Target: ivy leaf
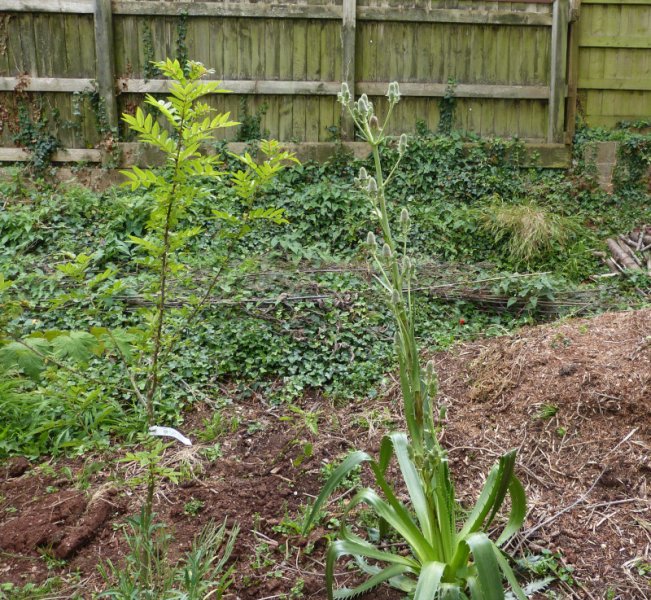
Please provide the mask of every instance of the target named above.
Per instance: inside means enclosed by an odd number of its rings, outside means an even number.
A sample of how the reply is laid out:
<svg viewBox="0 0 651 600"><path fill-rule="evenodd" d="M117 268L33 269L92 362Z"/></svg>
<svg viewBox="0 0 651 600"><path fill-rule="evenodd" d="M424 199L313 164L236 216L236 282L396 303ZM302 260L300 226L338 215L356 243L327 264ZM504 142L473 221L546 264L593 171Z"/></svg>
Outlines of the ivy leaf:
<svg viewBox="0 0 651 600"><path fill-rule="evenodd" d="M52 340L53 354L59 358L70 358L83 364L96 352L99 346L98 341L95 336L88 332L84 331L71 331L71 332L61 335Z"/></svg>

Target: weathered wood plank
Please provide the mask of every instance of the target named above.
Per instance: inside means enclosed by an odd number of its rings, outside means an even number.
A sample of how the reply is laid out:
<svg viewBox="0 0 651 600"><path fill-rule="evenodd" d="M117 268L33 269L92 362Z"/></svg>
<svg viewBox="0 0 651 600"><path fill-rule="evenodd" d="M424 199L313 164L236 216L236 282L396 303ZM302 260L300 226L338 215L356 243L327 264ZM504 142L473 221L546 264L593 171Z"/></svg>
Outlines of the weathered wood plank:
<svg viewBox="0 0 651 600"><path fill-rule="evenodd" d="M559 142L563 140L564 130L565 104L564 106L568 39L567 30L569 19L569 0L556 0L554 4L554 23L552 27L552 38L551 73L549 103L548 142Z"/></svg>
<svg viewBox="0 0 651 600"><path fill-rule="evenodd" d="M341 37L342 41L342 64L343 72L342 79L346 82L353 97L356 95L356 19L357 5L356 0L343 0ZM342 107L341 118L341 135L343 140L353 140L355 134L353 121Z"/></svg>
<svg viewBox="0 0 651 600"><path fill-rule="evenodd" d="M238 94L321 95L335 95L340 91L341 85L339 81L235 80L225 80L221 82L223 88ZM455 89L456 97L479 98L530 99L546 99L549 95L549 86L488 85L478 84L458 84ZM54 92L80 92L93 90L92 80L84 78L33 78L24 80L16 77L0 77L0 91L13 91L19 83L25 85L25 91ZM156 94L168 92L170 83L166 80L125 79L121 83L121 91L125 93L149 93ZM400 84L401 93L405 96L424 97L440 97L446 94L447 84L406 82ZM384 96L389 82L357 82L358 93L366 93L373 96Z"/></svg>
<svg viewBox="0 0 651 600"><path fill-rule="evenodd" d="M311 83L306 81L307 77L307 54L308 48L307 25L309 21L305 20L300 20L293 23L293 44L292 48L293 66L293 79L298 82ZM292 139L299 141L305 141L307 109L305 96L300 96L293 99Z"/></svg>
<svg viewBox="0 0 651 600"><path fill-rule="evenodd" d="M288 50L293 47L293 26L288 20L279 21L279 28L280 28L278 40L279 48L279 80L294 80L292 53ZM293 105L290 98L285 97L281 97L278 114L278 139L283 140L288 140L292 138Z"/></svg>
<svg viewBox="0 0 651 600"><path fill-rule="evenodd" d="M473 84L457 84L454 89L455 96L463 98L489 98L541 100L549 97L550 88L546 86L494 85ZM400 83L401 94L405 96L436 97L445 96L447 84L439 83L411 83ZM368 82L357 82L358 93L365 93L376 96L385 95L388 83L384 82Z"/></svg>
<svg viewBox="0 0 651 600"><path fill-rule="evenodd" d="M52 157L52 161L57 162L101 162L102 151L97 149L65 149L56 151ZM0 161L5 162L24 162L29 160L30 156L28 152L20 148L0 148Z"/></svg>
<svg viewBox="0 0 651 600"><path fill-rule="evenodd" d="M115 68L112 9L110 0L95 0L95 10L94 14L95 24L96 70L96 75L98 90L106 111L107 120L111 127L117 129L119 123L115 87Z"/></svg>
<svg viewBox="0 0 651 600"><path fill-rule="evenodd" d="M340 82L302 81L272 80L259 81L251 80L222 80L222 88L238 94L269 94L292 95L330 95L337 94L340 89ZM166 80L151 80L129 79L124 82L123 91L135 93L168 93L170 83ZM4 78L0 78L1 83Z"/></svg>
<svg viewBox="0 0 651 600"><path fill-rule="evenodd" d="M651 91L651 79L645 79L601 78L599 79L579 79L579 87L583 89L606 90L635 91Z"/></svg>
<svg viewBox="0 0 651 600"><path fill-rule="evenodd" d="M643 49L647 49L651 48L651 34L643 36L631 36L627 35L617 36L583 36L580 41L580 47L609 48L620 48Z"/></svg>
<svg viewBox="0 0 651 600"><path fill-rule="evenodd" d="M38 78L0 77L0 91L14 91L18 85L22 90L30 92L66 92L71 93L89 91L93 91L93 80L84 78L50 78L52 77Z"/></svg>
<svg viewBox="0 0 651 600"><path fill-rule="evenodd" d="M563 144L547 144L531 143L524 146L529 158L524 166L534 165L550 168L567 168L570 163L571 148ZM300 159L326 160L340 148L339 143L327 142L312 142L314 143L285 144L288 150L296 152ZM98 163L102 161L102 151L98 149L68 149L55 152L53 162L87 162ZM0 162L23 162L29 159L28 153L19 148L0 147ZM136 159L147 154L141 152L142 144L134 143L120 143L119 146L125 156ZM365 158L370 152L368 145L362 142L343 142L344 148L353 152L356 157ZM245 148L245 143L228 143L228 149L233 152L243 152ZM467 143L464 147L471 148L477 144ZM133 164L132 160L124 165Z"/></svg>
<svg viewBox="0 0 651 600"><path fill-rule="evenodd" d="M191 16L237 17L244 18L258 18L341 19L341 7L326 4L315 6L293 4L269 3L242 3L232 2L228 3L151 0L146 2L129 0L113 0L114 14L157 16L155 15L175 16L181 13L186 13Z"/></svg>
<svg viewBox="0 0 651 600"><path fill-rule="evenodd" d="M238 3L197 2L160 0L151 0L146 2L129 0L113 0L113 13L120 15L175 16L181 13L186 13L190 16L272 18L342 19L342 7L328 4L318 5ZM551 14L517 11L501 11L452 9L440 8L434 9L390 7L359 7L357 18L365 20L394 21L468 23L515 25L551 25ZM9 11L73 13L79 14L93 13L93 0L0 0L0 11Z"/></svg>
<svg viewBox="0 0 651 600"><path fill-rule="evenodd" d="M86 14L92 14L94 10L93 0L0 0L0 11L37 12L65 13Z"/></svg>
<svg viewBox="0 0 651 600"><path fill-rule="evenodd" d="M524 25L551 26L552 18L550 13L532 13L521 11L502 11L498 12L489 10L445 8L415 8L410 6L402 8L390 7L359 7L357 13L358 20L373 21L433 22L446 23L472 24L511 25Z"/></svg>
<svg viewBox="0 0 651 600"><path fill-rule="evenodd" d="M566 106L566 134L565 143L571 143L576 131L576 124L579 78L579 31L576 21L572 21L569 25L568 58L568 73L567 78L568 96Z"/></svg>
<svg viewBox="0 0 651 600"><path fill-rule="evenodd" d="M582 0L582 4L587 5L649 5L649 0Z"/></svg>

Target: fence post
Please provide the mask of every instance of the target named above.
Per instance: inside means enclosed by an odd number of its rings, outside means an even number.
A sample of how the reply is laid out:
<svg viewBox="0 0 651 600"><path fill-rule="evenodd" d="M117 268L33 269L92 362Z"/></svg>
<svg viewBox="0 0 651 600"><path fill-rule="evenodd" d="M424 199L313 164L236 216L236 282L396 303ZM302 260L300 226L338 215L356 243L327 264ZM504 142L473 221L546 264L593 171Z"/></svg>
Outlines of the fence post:
<svg viewBox="0 0 651 600"><path fill-rule="evenodd" d="M342 13L342 46L343 50L342 71L342 81L347 83L353 98L355 95L355 62L356 40L356 0L343 0ZM353 140L355 132L353 123L346 111L342 111L341 122L341 129L342 139L347 140Z"/></svg>
<svg viewBox="0 0 651 600"><path fill-rule="evenodd" d="M562 143L564 139L564 128L566 85L569 9L569 0L554 0L553 9L551 40L551 64L549 110L548 143Z"/></svg>
<svg viewBox="0 0 651 600"><path fill-rule="evenodd" d="M99 95L104 105L109 125L116 130L119 126L115 84L115 72L112 4L111 0L95 0L94 15L95 48L96 54L96 77Z"/></svg>
<svg viewBox="0 0 651 600"><path fill-rule="evenodd" d="M567 144L571 144L575 133L578 97L579 42L579 30L578 21L580 12L581 0L572 0L572 4L570 10L570 16L568 40L568 74L567 79L568 83L565 142Z"/></svg>

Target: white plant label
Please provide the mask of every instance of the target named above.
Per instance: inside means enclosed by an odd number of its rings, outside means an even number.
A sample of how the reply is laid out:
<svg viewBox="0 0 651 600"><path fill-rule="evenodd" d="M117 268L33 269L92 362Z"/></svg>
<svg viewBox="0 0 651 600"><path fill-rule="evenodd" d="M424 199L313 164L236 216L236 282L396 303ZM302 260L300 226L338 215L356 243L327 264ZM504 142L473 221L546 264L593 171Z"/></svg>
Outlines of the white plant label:
<svg viewBox="0 0 651 600"><path fill-rule="evenodd" d="M152 426L149 428L149 432L151 435L165 437L170 437L174 438L179 441L183 444L187 446L191 446L192 442L186 437L176 429L170 427Z"/></svg>

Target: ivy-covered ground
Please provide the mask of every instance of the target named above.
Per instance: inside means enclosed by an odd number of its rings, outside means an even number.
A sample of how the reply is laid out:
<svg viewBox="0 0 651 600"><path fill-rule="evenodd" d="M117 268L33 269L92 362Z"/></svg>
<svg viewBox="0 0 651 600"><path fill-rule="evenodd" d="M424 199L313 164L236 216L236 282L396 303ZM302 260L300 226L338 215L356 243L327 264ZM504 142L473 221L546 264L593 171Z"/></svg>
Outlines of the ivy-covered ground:
<svg viewBox="0 0 651 600"><path fill-rule="evenodd" d="M160 425L174 425L200 443L185 454L167 450L170 471L156 504L185 543L207 518L239 520L235 506L254 494L256 510L242 510L242 531L235 553L235 598L321 598L323 541L299 539L297 523L331 464L356 444L372 443L395 422L391 323L368 266L362 241L375 225L353 181L360 166L341 152L325 165L307 164L286 170L266 193L265 202L285 210L286 225L269 224L238 244L226 244L212 210L236 206L237 199L228 181L211 185L211 195L193 205L187 225L203 229L183 253L184 268L175 273L168 301L179 323L218 270L219 278L208 305L164 364ZM0 452L11 485L0 499L3 540L21 518L28 528L48 530L30 546L3 542L0 561L12 570L0 574L0 589L8 598L83 597L102 586L94 565L106 558L120 561L122 524L138 498L136 442L146 423L119 360L83 351L83 338L67 340L54 364L10 344L42 331L90 331L97 327L126 332L141 325L151 280L144 253L129 237L143 235L149 214L147 196L114 186L101 193L8 167L0 177L0 270L7 304L0 384ZM611 278L602 260L606 239L651 222L647 171L651 156L649 135L622 133L623 148L611 195L599 190L593 167L578 157L569 172L529 168L518 142L468 140L459 134L413 138L391 186L389 199L397 222L402 206L408 207L412 221L411 241L417 256L418 335L431 354L452 348L450 356L459 355L459 343L505 335L526 324L642 307L649 303L650 277L641 272ZM633 598L634 584L611 578L613 594L604 596L587 565L574 580L563 555L550 556L544 572L561 578L574 597ZM573 421L556 417L561 401L519 398L524 417L513 416L513 431L520 431L529 418L542 425L555 418L553 429L545 425L546 444L569 445ZM494 414L499 394L478 399L467 393L448 399L474 408L452 426L455 446L468 426L474 450L465 456L466 467L482 454L476 428L482 414ZM35 518L49 506L66 508L59 521L77 523L73 538ZM648 576L648 555L629 565L636 586ZM88 501L107 489L107 506L94 523ZM580 132L576 149L606 134ZM544 547L568 553L572 543L556 543L552 537ZM543 475L529 463L531 486ZM386 147L384 157L390 165L394 150ZM228 506L219 503L224 496L238 499ZM557 497L560 511L571 498ZM584 596L582 578L593 592Z"/></svg>

